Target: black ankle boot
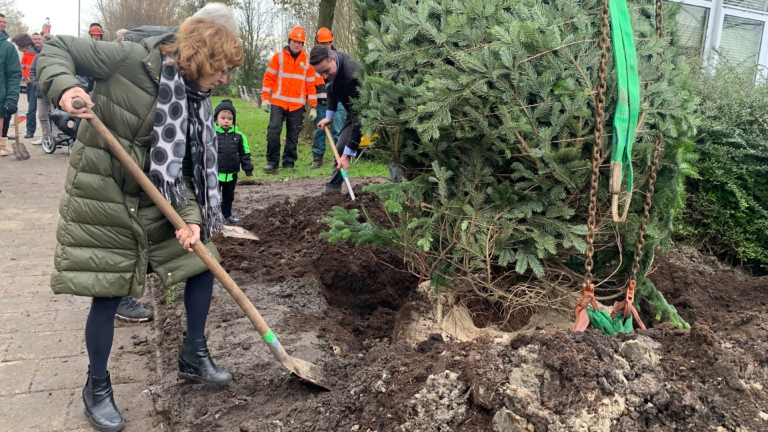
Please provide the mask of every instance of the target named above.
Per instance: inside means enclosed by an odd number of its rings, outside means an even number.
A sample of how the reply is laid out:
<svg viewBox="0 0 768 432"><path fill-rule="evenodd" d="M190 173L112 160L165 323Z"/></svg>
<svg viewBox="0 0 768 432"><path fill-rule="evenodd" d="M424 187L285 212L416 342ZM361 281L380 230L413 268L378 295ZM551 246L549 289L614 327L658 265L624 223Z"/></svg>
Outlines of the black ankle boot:
<svg viewBox="0 0 768 432"><path fill-rule="evenodd" d="M214 363L207 348L206 339L188 339L185 332L184 341L179 353L178 358L179 370L178 377L183 379L194 380L207 385L220 387L228 385L232 381L232 376Z"/></svg>
<svg viewBox="0 0 768 432"><path fill-rule="evenodd" d="M83 390L83 400L85 407L85 413L91 423L98 431L107 432L114 432L121 431L125 428L124 421L114 401L109 372L105 378L97 378L92 376L89 371L87 382Z"/></svg>

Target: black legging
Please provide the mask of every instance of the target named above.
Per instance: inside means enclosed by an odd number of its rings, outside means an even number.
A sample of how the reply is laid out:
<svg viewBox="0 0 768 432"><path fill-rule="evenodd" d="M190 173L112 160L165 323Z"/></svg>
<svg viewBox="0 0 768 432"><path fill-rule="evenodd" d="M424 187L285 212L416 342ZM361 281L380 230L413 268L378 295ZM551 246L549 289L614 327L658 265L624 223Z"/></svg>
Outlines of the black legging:
<svg viewBox="0 0 768 432"><path fill-rule="evenodd" d="M85 335L90 365L90 371L93 376L101 378L107 376L107 365L112 345L114 333L114 317L121 300L121 297L111 298L103 298L97 297L93 299L86 324ZM210 271L206 271L187 280L184 295L184 301L187 317L187 339L203 339L206 322L212 297L213 283L214 276Z"/></svg>

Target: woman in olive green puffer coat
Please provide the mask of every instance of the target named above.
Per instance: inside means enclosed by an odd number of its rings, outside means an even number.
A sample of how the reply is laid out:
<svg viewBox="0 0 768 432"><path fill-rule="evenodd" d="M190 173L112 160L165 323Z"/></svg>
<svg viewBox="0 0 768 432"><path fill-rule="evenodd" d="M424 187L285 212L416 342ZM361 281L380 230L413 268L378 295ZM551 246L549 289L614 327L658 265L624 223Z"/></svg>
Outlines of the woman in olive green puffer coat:
<svg viewBox="0 0 768 432"><path fill-rule="evenodd" d="M220 83L226 83L228 70L243 63L243 48L237 36L236 24L228 27L207 19L191 18L182 24L177 33L146 39L141 44L97 42L87 39L62 36L47 43L36 66L41 87L52 102L76 117L87 118L83 111L72 108L73 98L83 98L139 166L143 168L189 226L192 236L185 230L176 231L87 123L83 121L73 148L60 211L52 286L53 292L94 297L86 326L86 341L90 364L88 379L83 394L86 415L98 430L121 431L125 424L114 402L107 366L114 330L114 316L121 297L129 295L139 297L143 294L147 271L155 271L166 287L186 280L184 301L187 313L187 330L179 356L179 377L219 386L229 384L231 376L212 362L203 333L212 295L213 275L189 247L197 240L205 241L222 226L216 169L216 140L209 98L211 90ZM97 83L90 99L75 75L93 78ZM215 246L207 241L206 247L219 259Z"/></svg>

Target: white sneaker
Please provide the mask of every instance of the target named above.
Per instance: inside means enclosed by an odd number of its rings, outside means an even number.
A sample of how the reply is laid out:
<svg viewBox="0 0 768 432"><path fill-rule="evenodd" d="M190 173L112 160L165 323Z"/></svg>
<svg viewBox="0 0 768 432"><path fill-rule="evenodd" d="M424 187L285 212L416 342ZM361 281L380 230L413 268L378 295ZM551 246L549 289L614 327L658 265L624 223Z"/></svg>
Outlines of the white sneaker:
<svg viewBox="0 0 768 432"><path fill-rule="evenodd" d="M41 138L37 140L32 142L33 145L41 145L42 143L42 138Z"/></svg>

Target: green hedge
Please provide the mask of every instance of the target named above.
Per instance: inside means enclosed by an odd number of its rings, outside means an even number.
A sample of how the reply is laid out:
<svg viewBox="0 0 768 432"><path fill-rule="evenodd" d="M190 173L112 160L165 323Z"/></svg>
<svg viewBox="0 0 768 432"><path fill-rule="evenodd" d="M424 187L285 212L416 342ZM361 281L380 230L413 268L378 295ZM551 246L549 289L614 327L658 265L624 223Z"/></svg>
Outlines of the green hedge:
<svg viewBox="0 0 768 432"><path fill-rule="evenodd" d="M713 72L703 71L692 76L693 88L700 101L697 110L702 118L695 140L695 149L699 159L694 163L699 175L687 181L688 200L678 225L678 238L731 262L748 266L761 272L768 271L768 83L755 80L756 70L721 64Z"/></svg>

